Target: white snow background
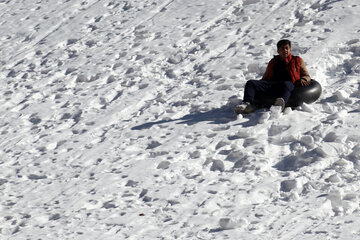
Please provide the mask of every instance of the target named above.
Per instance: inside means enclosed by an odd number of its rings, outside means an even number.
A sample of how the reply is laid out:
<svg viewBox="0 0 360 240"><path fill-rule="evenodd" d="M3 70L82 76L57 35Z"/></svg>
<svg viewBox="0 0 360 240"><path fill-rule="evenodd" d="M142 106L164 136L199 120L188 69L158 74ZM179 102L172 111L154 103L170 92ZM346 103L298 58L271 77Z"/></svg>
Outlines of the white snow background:
<svg viewBox="0 0 360 240"><path fill-rule="evenodd" d="M360 239L360 132L359 128L360 108L360 2L356 0L141 0L126 1L104 0L0 0L0 239L272 239ZM242 100L244 83L261 77L269 60L276 54L276 41L288 37L293 43L293 54L303 58L313 79L321 83L323 91L319 101L280 113L277 108L258 110L253 115L236 117L231 109Z"/></svg>

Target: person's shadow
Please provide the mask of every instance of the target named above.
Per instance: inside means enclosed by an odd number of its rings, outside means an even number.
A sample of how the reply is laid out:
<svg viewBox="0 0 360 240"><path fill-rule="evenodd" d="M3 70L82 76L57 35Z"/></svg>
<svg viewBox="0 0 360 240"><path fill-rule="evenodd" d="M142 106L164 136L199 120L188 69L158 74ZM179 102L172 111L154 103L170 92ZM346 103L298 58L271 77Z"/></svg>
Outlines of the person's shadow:
<svg viewBox="0 0 360 240"><path fill-rule="evenodd" d="M200 122L209 122L209 124L225 124L236 120L237 116L234 112L234 108L239 102L236 96L232 96L234 97L230 97L227 104L219 108L218 108L203 112L199 111L190 113L180 118L176 119L162 120L153 122L149 122L130 128L133 130L137 130L148 129L155 125L165 124L167 123L179 121L177 124L183 124L192 125L196 124Z"/></svg>

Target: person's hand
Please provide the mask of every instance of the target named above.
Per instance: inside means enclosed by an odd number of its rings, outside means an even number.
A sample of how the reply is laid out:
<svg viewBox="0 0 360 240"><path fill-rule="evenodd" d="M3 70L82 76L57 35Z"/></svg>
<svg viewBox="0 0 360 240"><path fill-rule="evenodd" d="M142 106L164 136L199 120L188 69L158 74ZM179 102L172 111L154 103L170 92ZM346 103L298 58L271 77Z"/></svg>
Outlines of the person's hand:
<svg viewBox="0 0 360 240"><path fill-rule="evenodd" d="M305 79L300 79L301 83L300 81L302 87L303 86L309 86L310 84L310 80L308 81Z"/></svg>
<svg viewBox="0 0 360 240"><path fill-rule="evenodd" d="M295 82L296 87L306 86L310 85L310 81L308 81L305 79L301 79Z"/></svg>

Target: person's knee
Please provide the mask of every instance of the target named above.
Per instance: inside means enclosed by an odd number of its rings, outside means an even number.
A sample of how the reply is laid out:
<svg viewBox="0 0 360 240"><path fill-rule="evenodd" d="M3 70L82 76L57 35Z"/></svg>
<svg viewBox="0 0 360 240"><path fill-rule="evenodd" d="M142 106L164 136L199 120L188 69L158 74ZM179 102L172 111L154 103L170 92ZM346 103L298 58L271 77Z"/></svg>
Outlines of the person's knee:
<svg viewBox="0 0 360 240"><path fill-rule="evenodd" d="M254 81L257 81L255 80L248 80L246 83L246 85L254 85Z"/></svg>
<svg viewBox="0 0 360 240"><path fill-rule="evenodd" d="M254 88L254 84L253 81L255 80L248 80L245 85L246 90L247 89L252 88Z"/></svg>

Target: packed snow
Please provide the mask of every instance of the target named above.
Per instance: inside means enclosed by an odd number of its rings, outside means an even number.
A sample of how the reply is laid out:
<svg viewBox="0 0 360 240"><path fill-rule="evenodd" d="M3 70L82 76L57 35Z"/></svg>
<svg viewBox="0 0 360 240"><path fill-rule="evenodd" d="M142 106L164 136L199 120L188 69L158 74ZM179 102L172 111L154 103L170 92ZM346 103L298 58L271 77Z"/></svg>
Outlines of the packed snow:
<svg viewBox="0 0 360 240"><path fill-rule="evenodd" d="M360 2L356 0L211 0L204 1L184 0L135 0L129 1L101 0L24 0L18 1L0 0L0 115L0 239L7 239L289 239L360 239L360 130L359 126L360 110ZM292 40L292 53L303 58L312 78L322 84L322 96L314 104L305 104L295 109L261 109L250 115L235 115L232 110L242 99L244 86L247 80L261 78L268 62L276 54L276 42L284 38Z"/></svg>

